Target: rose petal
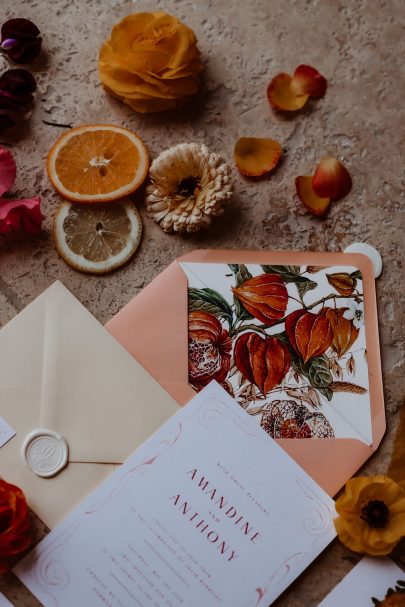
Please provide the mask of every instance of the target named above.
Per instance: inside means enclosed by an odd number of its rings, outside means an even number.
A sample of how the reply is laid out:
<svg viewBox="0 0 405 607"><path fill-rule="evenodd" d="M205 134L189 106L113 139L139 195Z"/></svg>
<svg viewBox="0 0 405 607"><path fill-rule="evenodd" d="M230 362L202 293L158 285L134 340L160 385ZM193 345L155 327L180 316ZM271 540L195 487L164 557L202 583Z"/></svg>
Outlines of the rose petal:
<svg viewBox="0 0 405 607"><path fill-rule="evenodd" d="M316 69L308 65L299 65L296 69L293 75L290 87L291 91L296 95L307 95L317 97L323 97L325 94L327 86L327 81Z"/></svg>
<svg viewBox="0 0 405 607"><path fill-rule="evenodd" d="M0 196L11 189L15 181L16 175L16 165L12 155L10 151L6 150L4 147L0 147Z"/></svg>
<svg viewBox="0 0 405 607"><path fill-rule="evenodd" d="M235 162L239 170L243 175L250 176L261 176L272 170L277 165L282 153L282 149L279 143L275 140L264 138L254 138L242 137L237 142L235 146L234 153Z"/></svg>
<svg viewBox="0 0 405 607"><path fill-rule="evenodd" d="M308 100L309 94L297 95L291 90L290 86L292 79L288 74L280 73L272 79L267 89L267 96L270 103L274 109L286 111L296 111L302 108Z"/></svg>
<svg viewBox="0 0 405 607"><path fill-rule="evenodd" d="M317 216L322 217L326 215L330 205L330 198L322 198L316 195L312 187L312 176L298 176L295 180L297 194L300 200L311 213Z"/></svg>
<svg viewBox="0 0 405 607"><path fill-rule="evenodd" d="M13 200L0 199L0 234L5 234L17 230L22 229L29 234L36 234L40 231L43 218L40 208L40 200L38 197L28 198L29 199Z"/></svg>
<svg viewBox="0 0 405 607"><path fill-rule="evenodd" d="M320 162L316 170L312 180L312 188L316 195L322 198L329 198L333 200L337 200L342 198L350 192L352 185L351 176L347 170L337 159L330 157L323 157Z"/></svg>

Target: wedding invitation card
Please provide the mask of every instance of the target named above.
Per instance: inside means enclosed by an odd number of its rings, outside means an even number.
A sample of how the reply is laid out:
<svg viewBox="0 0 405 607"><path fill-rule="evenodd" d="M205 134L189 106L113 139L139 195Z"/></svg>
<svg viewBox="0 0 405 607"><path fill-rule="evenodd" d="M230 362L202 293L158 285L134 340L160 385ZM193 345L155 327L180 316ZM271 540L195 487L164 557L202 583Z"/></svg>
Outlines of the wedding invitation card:
<svg viewBox="0 0 405 607"><path fill-rule="evenodd" d="M6 597L0 591L0 607L12 607L12 605Z"/></svg>
<svg viewBox="0 0 405 607"><path fill-rule="evenodd" d="M15 569L16 574L45 606L69 607L76 605L118 607L215 607L266 607L307 567L335 536L333 521L335 515L334 502L219 385L213 381L167 422L39 544Z"/></svg>
<svg viewBox="0 0 405 607"><path fill-rule="evenodd" d="M361 607L372 607L376 605L391 605L392 607L405 605L405 573L391 559L385 558L363 558L324 600L320 603L319 607L342 607L342 605Z"/></svg>

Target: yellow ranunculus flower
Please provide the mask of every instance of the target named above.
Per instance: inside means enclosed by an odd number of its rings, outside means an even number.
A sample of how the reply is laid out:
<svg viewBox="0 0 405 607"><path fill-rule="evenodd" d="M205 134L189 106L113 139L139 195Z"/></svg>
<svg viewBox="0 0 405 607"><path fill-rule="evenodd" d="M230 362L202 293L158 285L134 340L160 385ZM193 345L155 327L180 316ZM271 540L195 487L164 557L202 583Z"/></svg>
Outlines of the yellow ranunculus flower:
<svg viewBox="0 0 405 607"><path fill-rule="evenodd" d="M154 13L136 13L126 17L113 27L110 38L101 46L99 58L99 72L100 78L106 89L114 96L120 99L137 111L144 113L179 108L195 94L199 87L199 75L202 69L194 32L175 17L159 12Z"/></svg>
<svg viewBox="0 0 405 607"><path fill-rule="evenodd" d="M373 477L354 477L346 483L345 492L336 502L336 510L340 516L334 521L339 540L353 551L370 555L385 555L390 553L401 538L405 536L405 490L404 483L399 484L385 476L375 476Z"/></svg>

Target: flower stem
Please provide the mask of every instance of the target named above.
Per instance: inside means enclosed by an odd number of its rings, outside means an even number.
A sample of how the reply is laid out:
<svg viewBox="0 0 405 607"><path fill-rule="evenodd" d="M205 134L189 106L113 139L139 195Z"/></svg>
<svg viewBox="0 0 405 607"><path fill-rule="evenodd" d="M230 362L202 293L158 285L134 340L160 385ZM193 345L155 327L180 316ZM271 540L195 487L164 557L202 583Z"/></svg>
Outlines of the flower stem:
<svg viewBox="0 0 405 607"><path fill-rule="evenodd" d="M358 297L359 295L363 296L363 294L347 296L343 295L339 295L331 294L305 307L309 310L315 307L320 304L324 303L328 300L333 299L339 299L337 298L348 299Z"/></svg>

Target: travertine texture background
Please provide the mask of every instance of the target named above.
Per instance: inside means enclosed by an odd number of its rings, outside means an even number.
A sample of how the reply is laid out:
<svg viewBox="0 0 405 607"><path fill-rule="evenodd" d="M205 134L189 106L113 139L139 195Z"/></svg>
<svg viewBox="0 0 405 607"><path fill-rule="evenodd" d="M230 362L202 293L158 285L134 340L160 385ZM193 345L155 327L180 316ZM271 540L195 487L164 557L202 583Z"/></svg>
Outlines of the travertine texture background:
<svg viewBox="0 0 405 607"><path fill-rule="evenodd" d="M46 222L39 238L7 238L0 241L0 326L9 320L54 281L59 278L102 323L107 320L178 255L199 247L331 251L341 250L354 241L367 241L379 249L384 260L384 272L377 284L388 432L379 450L364 468L365 474L384 473L388 466L398 412L402 404L404 368L403 353L403 289L404 199L403 183L404 85L403 76L405 3L401 0L168 0L2 0L0 18L23 16L32 19L40 28L44 38L45 55L32 67L39 85L35 109L29 122L19 130L0 136L1 144L11 148L18 162L18 177L13 194L21 196L41 195ZM149 146L152 157L168 146L185 141L203 142L232 161L233 145L239 136L269 136L283 143L284 160L271 177L248 182L235 173L235 195L230 209L208 232L189 237L167 235L144 214L141 196L136 200L144 221L144 237L138 254L125 268L101 278L78 274L57 257L51 234L51 220L59 201L44 172L44 160L51 144L65 129L47 125L44 121L63 124L116 123L136 130ZM196 31L205 66L204 86L200 95L181 114L137 115L104 93L97 76L97 50L115 22L133 11L162 10L177 15ZM294 176L311 173L320 156L326 154L342 159L353 176L353 190L345 200L334 203L327 219L321 222L305 213L295 197ZM273 113L264 94L269 80L280 71L292 72L299 63L310 63L329 79L326 98L309 103L303 111L288 118ZM335 541L277 602L278 607L314 607L359 559ZM14 605L27 607L39 604L10 574L0 578L0 587ZM404 551L399 548L395 556L405 564ZM46 532L36 521L38 539Z"/></svg>

